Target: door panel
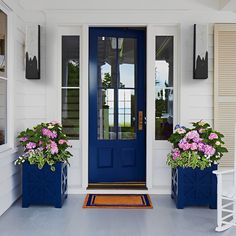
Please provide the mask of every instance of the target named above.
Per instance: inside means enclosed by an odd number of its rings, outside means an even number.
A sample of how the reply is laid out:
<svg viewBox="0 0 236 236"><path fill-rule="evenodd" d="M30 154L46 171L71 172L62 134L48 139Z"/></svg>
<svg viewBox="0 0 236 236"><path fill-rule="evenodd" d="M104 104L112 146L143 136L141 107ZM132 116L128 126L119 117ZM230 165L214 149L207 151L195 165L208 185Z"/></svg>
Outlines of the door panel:
<svg viewBox="0 0 236 236"><path fill-rule="evenodd" d="M142 121L145 113L145 31L119 28L90 28L89 53L89 66L90 70L89 91L89 183L106 182L145 181L146 172L145 143L145 135L146 131ZM142 125L140 129L140 120Z"/></svg>

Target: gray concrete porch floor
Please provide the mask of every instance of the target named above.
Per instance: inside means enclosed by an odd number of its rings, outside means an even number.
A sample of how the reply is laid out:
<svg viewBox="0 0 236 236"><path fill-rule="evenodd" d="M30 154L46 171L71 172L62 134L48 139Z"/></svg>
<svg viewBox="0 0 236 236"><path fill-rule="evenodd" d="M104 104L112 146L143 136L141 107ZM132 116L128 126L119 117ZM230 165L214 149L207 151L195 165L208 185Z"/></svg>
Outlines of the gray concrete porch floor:
<svg viewBox="0 0 236 236"><path fill-rule="evenodd" d="M4 215L0 217L0 235L3 236L95 236L181 236L205 236L218 235L231 236L236 235L236 227L230 229L222 233L218 233L213 230L216 225L216 210L212 210L204 207L187 207L182 210L176 209L173 200L167 195L151 195L154 209L139 210L135 209L82 209L83 202L85 197L84 195L69 195L62 209L58 209L51 207L46 207L32 206L26 209L21 208L21 200L17 201Z"/></svg>

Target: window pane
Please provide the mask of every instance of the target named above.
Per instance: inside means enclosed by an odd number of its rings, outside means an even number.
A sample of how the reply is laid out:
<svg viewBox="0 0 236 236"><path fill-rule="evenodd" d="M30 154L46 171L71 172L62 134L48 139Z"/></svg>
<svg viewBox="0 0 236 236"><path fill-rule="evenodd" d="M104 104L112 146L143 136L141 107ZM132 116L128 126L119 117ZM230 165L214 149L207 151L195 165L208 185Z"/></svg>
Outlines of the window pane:
<svg viewBox="0 0 236 236"><path fill-rule="evenodd" d="M120 81L119 82L119 87L122 88L134 88L135 82L135 77L136 57L136 39L128 38L118 38L118 47L119 53L118 57L119 61L118 60L119 66L119 77Z"/></svg>
<svg viewBox="0 0 236 236"><path fill-rule="evenodd" d="M79 89L62 89L62 121L63 131L67 134L68 138L76 140L79 139Z"/></svg>
<svg viewBox="0 0 236 236"><path fill-rule="evenodd" d="M169 138L173 131L173 73L174 69L173 62L174 55L173 48L173 36L156 36L155 67L155 136L156 140L165 140Z"/></svg>
<svg viewBox="0 0 236 236"><path fill-rule="evenodd" d="M112 139L116 139L115 124L114 126L115 121L114 119L115 115L114 113L115 109L114 104L114 89L99 89L98 94L98 139L107 139L105 140Z"/></svg>
<svg viewBox="0 0 236 236"><path fill-rule="evenodd" d="M119 89L118 100L119 98L118 105L118 119L119 135L119 139L134 139L136 138L135 125L135 116L136 112L135 99L135 93L134 89Z"/></svg>
<svg viewBox="0 0 236 236"><path fill-rule="evenodd" d="M79 73L80 69L79 58L79 36L63 36L62 39L62 86L65 87L79 87Z"/></svg>
<svg viewBox="0 0 236 236"><path fill-rule="evenodd" d="M117 56L116 45L117 40L116 38L104 37L99 37L98 40L98 87L103 88L113 88L115 87L116 79L116 54Z"/></svg>
<svg viewBox="0 0 236 236"><path fill-rule="evenodd" d="M7 63L7 56L6 52L7 44L7 16L4 12L0 10L0 76L5 77L7 76L6 69Z"/></svg>
<svg viewBox="0 0 236 236"><path fill-rule="evenodd" d="M7 140L6 141L7 137L7 81L5 80L0 79L0 145L5 144Z"/></svg>

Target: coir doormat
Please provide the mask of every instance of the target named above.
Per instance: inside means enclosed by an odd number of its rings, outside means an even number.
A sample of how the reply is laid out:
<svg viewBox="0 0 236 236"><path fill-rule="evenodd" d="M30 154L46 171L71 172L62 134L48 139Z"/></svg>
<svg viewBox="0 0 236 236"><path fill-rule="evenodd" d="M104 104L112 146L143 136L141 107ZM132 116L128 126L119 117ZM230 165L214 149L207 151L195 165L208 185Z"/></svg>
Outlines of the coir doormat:
<svg viewBox="0 0 236 236"><path fill-rule="evenodd" d="M104 194L88 194L85 199L84 203L83 208L123 208L144 209L148 209L153 208L151 200L148 194L131 194L133 195L119 194L112 195Z"/></svg>

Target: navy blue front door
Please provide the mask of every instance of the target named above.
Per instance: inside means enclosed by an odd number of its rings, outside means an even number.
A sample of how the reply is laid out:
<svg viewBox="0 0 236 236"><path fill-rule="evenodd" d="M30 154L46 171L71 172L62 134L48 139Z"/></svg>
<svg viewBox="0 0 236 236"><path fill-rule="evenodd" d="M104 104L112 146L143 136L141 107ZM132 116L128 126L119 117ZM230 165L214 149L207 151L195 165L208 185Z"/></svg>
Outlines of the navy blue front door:
<svg viewBox="0 0 236 236"><path fill-rule="evenodd" d="M108 182L125 182L146 181L146 148L145 137L146 133L145 120L145 96L145 49L146 45L145 36L145 31L140 29L110 28L96 28L94 27L89 29L89 183Z"/></svg>

